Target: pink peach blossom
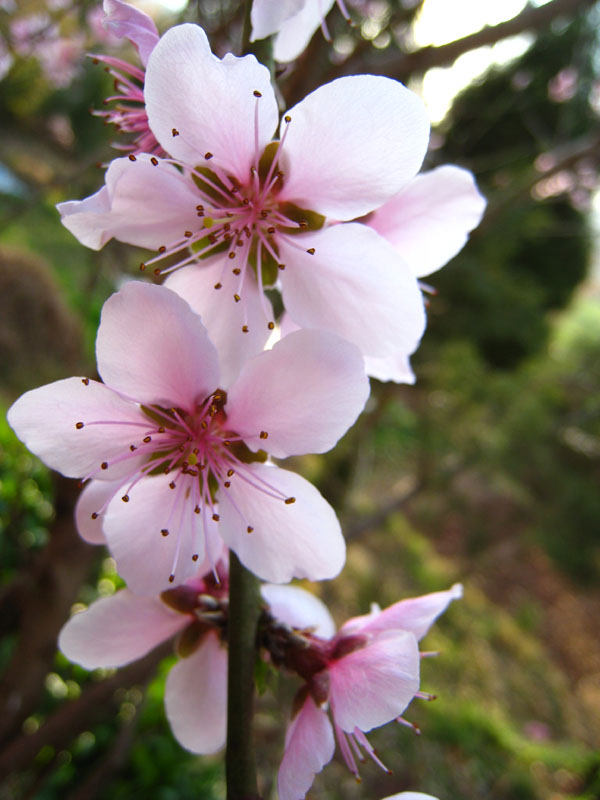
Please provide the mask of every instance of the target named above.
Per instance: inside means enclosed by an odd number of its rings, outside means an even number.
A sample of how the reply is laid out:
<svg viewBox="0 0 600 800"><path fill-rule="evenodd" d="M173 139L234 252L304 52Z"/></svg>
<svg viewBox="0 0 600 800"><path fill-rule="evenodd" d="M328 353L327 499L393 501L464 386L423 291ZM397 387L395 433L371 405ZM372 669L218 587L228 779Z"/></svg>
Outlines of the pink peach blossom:
<svg viewBox="0 0 600 800"><path fill-rule="evenodd" d="M335 513L316 489L300 476L264 461L268 454L277 458L329 450L353 423L367 400L369 389L359 350L338 337L323 332L301 331L229 372L228 380L222 381L218 355L200 319L183 299L168 288L132 281L104 304L96 345L99 372L105 384L79 377L64 380L27 392L9 409L8 420L19 436L47 465L70 477L94 480L83 505L89 513L92 501L97 502L83 536L91 540L100 538L90 528L95 517L128 585L135 593L152 594L195 575L196 565L209 555L211 519L217 521L220 536L250 570L272 582L287 582L294 576L318 580L335 576L344 563L345 545Z"/></svg>

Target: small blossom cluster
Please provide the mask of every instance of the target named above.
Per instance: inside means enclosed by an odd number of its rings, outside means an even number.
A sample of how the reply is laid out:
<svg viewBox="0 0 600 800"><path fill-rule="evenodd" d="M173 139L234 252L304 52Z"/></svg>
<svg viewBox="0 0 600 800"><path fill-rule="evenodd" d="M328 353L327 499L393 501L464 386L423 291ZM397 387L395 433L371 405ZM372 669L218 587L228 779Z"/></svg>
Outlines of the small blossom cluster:
<svg viewBox="0 0 600 800"><path fill-rule="evenodd" d="M420 279L444 265L461 248L485 209L470 172L449 165L418 175L427 147L429 128L422 101L397 81L371 74L341 78L314 91L280 118L269 71L252 56L215 58L203 29L186 23L159 35L150 17L120 0L104 0L105 28L136 45L140 66L109 56L96 57L115 78L115 92L101 116L131 138L118 146L129 154L109 164L103 188L89 198L59 204L63 224L85 245L98 250L111 238L156 251L141 263L142 280L129 282L104 304L96 342L99 382L80 375L26 392L9 410L8 420L25 444L49 466L85 485L75 512L79 532L88 542L107 545L128 587L72 618L59 636L63 653L86 668L122 666L175 635L179 659L167 678L165 705L176 738L191 751L208 754L222 748L226 734L228 564L230 551L263 582L259 642L262 659L301 678L279 775L279 800L301 800L337 747L354 776L364 753L385 769L365 733L392 720L407 724L402 714L419 691L419 640L461 590L460 585L347 621L337 633L327 609L313 596L287 583L294 578L321 580L337 576L345 561L345 543L335 512L312 484L276 463L278 458L328 452L355 422L369 398L369 376L398 382L414 381L409 359L424 332L425 314ZM253 9L254 38L279 32L275 45L303 40L294 24L315 14L316 2L256 3ZM272 292L278 292L284 312L275 315Z"/></svg>

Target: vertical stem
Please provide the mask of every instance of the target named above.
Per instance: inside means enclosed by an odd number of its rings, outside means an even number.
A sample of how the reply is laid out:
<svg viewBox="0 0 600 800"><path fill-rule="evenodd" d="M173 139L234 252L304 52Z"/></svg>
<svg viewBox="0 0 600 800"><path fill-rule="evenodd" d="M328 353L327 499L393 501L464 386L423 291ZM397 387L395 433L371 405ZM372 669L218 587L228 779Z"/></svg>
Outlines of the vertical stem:
<svg viewBox="0 0 600 800"><path fill-rule="evenodd" d="M230 552L230 586L228 636L229 655L226 766L227 800L259 800L257 785L252 724L254 701L254 669L256 654L256 636L258 619L260 614L260 600L259 583L256 577L243 566L235 554Z"/></svg>

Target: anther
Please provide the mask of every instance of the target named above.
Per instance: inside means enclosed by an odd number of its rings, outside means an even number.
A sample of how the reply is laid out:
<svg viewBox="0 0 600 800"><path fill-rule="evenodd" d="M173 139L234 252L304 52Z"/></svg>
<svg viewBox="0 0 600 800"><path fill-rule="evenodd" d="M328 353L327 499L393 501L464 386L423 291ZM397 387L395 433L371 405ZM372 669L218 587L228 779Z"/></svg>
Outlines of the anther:
<svg viewBox="0 0 600 800"><path fill-rule="evenodd" d="M216 522L217 522L221 519L220 518L219 514L215 513L212 515L212 519Z"/></svg>
<svg viewBox="0 0 600 800"><path fill-rule="evenodd" d="M299 223L300 228L303 229L307 229L308 225L308 222L305 220L301 220Z"/></svg>
<svg viewBox="0 0 600 800"><path fill-rule="evenodd" d="M145 443L149 443L152 441L152 437L149 435L145 437L144 436L143 442Z"/></svg>
<svg viewBox="0 0 600 800"><path fill-rule="evenodd" d="M179 136L179 132L176 128L172 128L172 136L174 137Z"/></svg>
<svg viewBox="0 0 600 800"><path fill-rule="evenodd" d="M199 514L201 510L200 507L201 506L196 505L194 509L194 513Z"/></svg>
<svg viewBox="0 0 600 800"><path fill-rule="evenodd" d="M267 233L272 234L276 233L275 232L275 227L271 226L267 229Z"/></svg>
<svg viewBox="0 0 600 800"><path fill-rule="evenodd" d="M196 210L200 212L200 211L204 211L204 206L200 204L196 206Z"/></svg>
<svg viewBox="0 0 600 800"><path fill-rule="evenodd" d="M99 514L97 512L93 512L91 515L92 520L96 520L98 518Z"/></svg>
<svg viewBox="0 0 600 800"><path fill-rule="evenodd" d="M121 497L122 501L126 503L129 502L129 496L126 494Z"/></svg>
<svg viewBox="0 0 600 800"><path fill-rule="evenodd" d="M292 504L296 502L296 498L294 497L287 497L284 502L288 505Z"/></svg>
<svg viewBox="0 0 600 800"><path fill-rule="evenodd" d="M284 121L289 124L291 121L291 116L287 115L284 117Z"/></svg>
<svg viewBox="0 0 600 800"><path fill-rule="evenodd" d="M269 330L274 330L275 326L274 322L272 321L270 321L267 326Z"/></svg>
<svg viewBox="0 0 600 800"><path fill-rule="evenodd" d="M315 253L315 248L310 248L305 251L309 254L314 255Z"/></svg>
<svg viewBox="0 0 600 800"><path fill-rule="evenodd" d="M167 248L163 245L158 248L158 252L161 254L165 253Z"/></svg>
<svg viewBox="0 0 600 800"><path fill-rule="evenodd" d="M174 574L171 574L168 579L170 583L173 583L175 578Z"/></svg>
<svg viewBox="0 0 600 800"><path fill-rule="evenodd" d="M130 161L135 162L137 160L135 155L130 153L128 157Z"/></svg>
<svg viewBox="0 0 600 800"><path fill-rule="evenodd" d="M244 333L248 333L249 331L249 329L247 325L243 325L245 326L242 326L242 332Z"/></svg>
<svg viewBox="0 0 600 800"><path fill-rule="evenodd" d="M77 430L78 429L82 429L84 427L84 423L82 422L77 422L75 426Z"/></svg>
<svg viewBox="0 0 600 800"><path fill-rule="evenodd" d="M101 468L102 470L106 470L108 467L108 463L106 462L102 462L101 464Z"/></svg>
<svg viewBox="0 0 600 800"><path fill-rule="evenodd" d="M213 158L213 154L210 152L206 152L204 156L205 160L209 160Z"/></svg>
<svg viewBox="0 0 600 800"><path fill-rule="evenodd" d="M259 438L264 440L268 438L268 432L263 430L263 431L260 432Z"/></svg>
<svg viewBox="0 0 600 800"><path fill-rule="evenodd" d="M129 448L131 452L134 452L137 448L133 443Z"/></svg>
<svg viewBox="0 0 600 800"><path fill-rule="evenodd" d="M279 270L283 271L285 269L286 265L282 263L281 263L277 265Z"/></svg>
<svg viewBox="0 0 600 800"><path fill-rule="evenodd" d="M234 470L233 469L229 469L227 472L227 476L229 477L233 476L234 472Z"/></svg>
<svg viewBox="0 0 600 800"><path fill-rule="evenodd" d="M228 254L228 256L230 259L234 259L235 257L235 253L236 252L232 251Z"/></svg>
<svg viewBox="0 0 600 800"><path fill-rule="evenodd" d="M238 294L234 294L233 296L236 303L239 302L240 302L241 299L239 295Z"/></svg>
<svg viewBox="0 0 600 800"><path fill-rule="evenodd" d="M158 433L163 433L165 432L165 428L162 426L161 425L158 429Z"/></svg>
<svg viewBox="0 0 600 800"><path fill-rule="evenodd" d="M153 270L153 274L156 276L158 276L161 274L161 270L160 268L156 268Z"/></svg>
<svg viewBox="0 0 600 800"><path fill-rule="evenodd" d="M231 445L231 441L227 439L223 440L223 445L225 446L229 446Z"/></svg>
<svg viewBox="0 0 600 800"><path fill-rule="evenodd" d="M87 386L90 382L89 378L84 378L83 380L82 378L82 383Z"/></svg>
<svg viewBox="0 0 600 800"><path fill-rule="evenodd" d="M206 430L208 426L208 425L205 419L201 422L201 426L203 430Z"/></svg>
<svg viewBox="0 0 600 800"><path fill-rule="evenodd" d="M230 488L231 484L231 482L229 481L225 481L224 483L224 487L226 488Z"/></svg>
<svg viewBox="0 0 600 800"><path fill-rule="evenodd" d="M139 267L140 271L145 271L146 267L146 264L143 262L141 262Z"/></svg>
<svg viewBox="0 0 600 800"><path fill-rule="evenodd" d="M258 98L262 97L262 95L260 91L256 90L254 90L253 93L254 96Z"/></svg>
<svg viewBox="0 0 600 800"><path fill-rule="evenodd" d="M152 157L150 160L152 165L155 166L157 166L159 162L158 161L155 157Z"/></svg>
<svg viewBox="0 0 600 800"><path fill-rule="evenodd" d="M184 233L184 237L187 238L191 238L193 235L194 234L190 231L185 231Z"/></svg>
<svg viewBox="0 0 600 800"><path fill-rule="evenodd" d="M160 530L163 537L165 537L169 535L169 530L165 528Z"/></svg>
<svg viewBox="0 0 600 800"><path fill-rule="evenodd" d="M176 485L174 481L173 481L169 483L169 488L173 490L176 488Z"/></svg>
<svg viewBox="0 0 600 800"><path fill-rule="evenodd" d="M222 288L222 284L219 282L214 285L214 289L218 290Z"/></svg>
<svg viewBox="0 0 600 800"><path fill-rule="evenodd" d="M247 533L252 533L254 530L255 529L251 526L248 526L247 529Z"/></svg>
<svg viewBox="0 0 600 800"><path fill-rule="evenodd" d="M198 560L199 556L198 554L194 554L193 556L192 554L192 559L195 563Z"/></svg>
<svg viewBox="0 0 600 800"><path fill-rule="evenodd" d="M241 273L241 269L239 268L234 268L232 271L233 274L237 276L239 276Z"/></svg>

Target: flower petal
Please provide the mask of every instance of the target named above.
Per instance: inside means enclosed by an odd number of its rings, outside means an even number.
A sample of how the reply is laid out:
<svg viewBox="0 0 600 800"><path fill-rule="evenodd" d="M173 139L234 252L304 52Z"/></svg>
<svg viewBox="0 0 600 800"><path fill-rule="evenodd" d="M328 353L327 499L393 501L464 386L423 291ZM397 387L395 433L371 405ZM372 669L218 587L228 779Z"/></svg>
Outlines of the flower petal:
<svg viewBox="0 0 600 800"><path fill-rule="evenodd" d="M132 437L137 436L144 418L137 405L121 397L114 391L101 383L84 378L73 377L55 382L27 392L17 400L9 410L7 416L9 423L26 446L48 466L68 477L81 478L100 471L100 465L128 452ZM112 480L131 471L133 459L101 471L101 479ZM88 424L101 421L100 425ZM83 428L76 427L83 421Z"/></svg>
<svg viewBox="0 0 600 800"><path fill-rule="evenodd" d="M282 241L279 253L288 266L280 275L284 304L292 320L301 327L328 330L357 345L365 356L377 357L392 356L399 358L415 351L425 326L425 316L422 295L415 277L403 263L392 246L365 225L354 223L333 226L317 233L295 237L294 242L316 250L312 255Z"/></svg>
<svg viewBox="0 0 600 800"><path fill-rule="evenodd" d="M362 648L354 651L329 664L331 707L335 722L346 732L352 733L356 727L365 732L388 722L401 715L413 698L419 687L419 674L420 658L416 639L412 633L398 632L375 637Z"/></svg>
<svg viewBox="0 0 600 800"><path fill-rule="evenodd" d="M229 489L220 491L220 533L225 542L238 556L245 566L264 580L276 583L287 583L294 577L321 580L334 577L342 568L345 558L345 544L335 512L314 486L298 475L271 465L251 464L245 472L260 489L247 483L239 472L234 475ZM282 493L281 499L272 497L264 490ZM293 504L284 503L283 497L296 497ZM249 525L254 529L251 533L246 532Z"/></svg>
<svg viewBox="0 0 600 800"><path fill-rule="evenodd" d="M313 35L333 6L334 0L304 0L302 7L297 14L283 21L274 42L273 51L275 60L279 62L288 62L294 60L305 50Z"/></svg>
<svg viewBox="0 0 600 800"><path fill-rule="evenodd" d="M417 277L424 277L439 269L458 253L465 244L469 234L480 222L486 206L486 199L479 193L472 174L468 171L452 165L446 165L416 176L406 188L373 213L365 222L392 243Z"/></svg>
<svg viewBox="0 0 600 800"><path fill-rule="evenodd" d="M75 509L75 521L79 535L90 544L106 544L106 539L102 529L102 510L112 497L118 492L122 485L122 481L92 480L85 486L78 499Z"/></svg>
<svg viewBox="0 0 600 800"><path fill-rule="evenodd" d="M195 312L199 314L219 355L221 388L227 389L247 360L262 351L270 333L267 324L274 318L270 301L259 293L256 282L249 274L244 277L243 289L239 292L239 281L228 268L229 258L215 257L178 270L168 278L164 285L184 298ZM237 292L243 299L243 303L236 303L232 298ZM213 286L218 282L223 286L217 292ZM247 333L242 330L243 326L247 326Z"/></svg>
<svg viewBox="0 0 600 800"><path fill-rule="evenodd" d="M439 800L433 796L419 792L403 792L394 795L383 799L384 800Z"/></svg>
<svg viewBox="0 0 600 800"><path fill-rule="evenodd" d="M285 21L297 13L305 3L305 0L278 0L278 2L273 2L273 0L256 0L252 3L251 16L252 32L251 41L261 40L278 32Z"/></svg>
<svg viewBox="0 0 600 800"><path fill-rule="evenodd" d="M377 610L369 614L349 619L341 628L340 633L356 633L373 635L392 630L400 630L412 632L418 641L423 638L439 615L443 613L451 602L462 597L463 593L463 588L461 584L454 584L449 590L426 594L420 597L407 599L398 602L381 611Z"/></svg>
<svg viewBox="0 0 600 800"><path fill-rule="evenodd" d="M171 670L167 678L164 698L166 713L174 735L182 746L195 753L208 754L216 752L225 745L226 735L227 703L227 651L219 642L216 634L209 632L204 638L200 647L191 656L179 660Z"/></svg>
<svg viewBox="0 0 600 800"><path fill-rule="evenodd" d="M260 593L269 605L270 613L278 620L300 630L311 629L314 634L323 638L332 638L335 633L335 624L328 609L322 601L313 594L297 586L274 584L262 584Z"/></svg>
<svg viewBox="0 0 600 800"><path fill-rule="evenodd" d="M85 246L98 250L112 238L134 245L155 249L182 239L186 230L199 228L196 208L198 197L191 180L186 180L176 168L165 160L152 157L157 163L153 164L149 155L138 154L133 162L128 158L116 159L110 164L105 176L105 186L95 194L81 201L71 201L57 204L63 225Z"/></svg>
<svg viewBox="0 0 600 800"><path fill-rule="evenodd" d="M400 352L390 356L380 357L365 357L365 368L367 375L383 382L390 381L398 383L404 383L412 385L416 383L416 377L411 367L409 358L407 354Z"/></svg>
<svg viewBox="0 0 600 800"><path fill-rule="evenodd" d="M367 214L395 195L414 177L421 165L428 145L429 127L426 110L420 98L397 81L381 76L360 75L339 78L318 88L288 112L290 119L283 148L285 181L279 197L337 220L348 220Z"/></svg>
<svg viewBox="0 0 600 800"><path fill-rule="evenodd" d="M163 148L173 156L190 165L202 164L207 153L212 153L211 162L244 183L248 179L250 166L257 161L276 128L278 120L277 105L268 70L251 55L240 58L228 54L221 61L211 53L206 34L196 25L186 24L171 28L161 38L151 55L146 73L145 88L146 108L151 129ZM258 99L253 92L260 92Z"/></svg>
<svg viewBox="0 0 600 800"><path fill-rule="evenodd" d="M325 711L317 707L313 700L309 695L289 726L286 735L285 753L278 774L278 786L279 800L302 800L312 784L315 776L334 757L335 743L332 727Z"/></svg>
<svg viewBox="0 0 600 800"><path fill-rule="evenodd" d="M142 657L159 644L173 635L188 623L188 618L171 610L156 597L141 597L124 588L113 595L96 601L85 611L75 614L62 629L58 642L59 648L68 659L88 669L102 667L109 668L122 666Z"/></svg>
<svg viewBox="0 0 600 800"><path fill-rule="evenodd" d="M130 500L124 503L118 495L110 503L105 512L103 526L108 545L117 563L118 570L134 593L146 595L154 595L197 574L197 565L204 561L203 515L194 513L194 502L185 496L191 481L184 481L183 477L179 478L175 489L170 489L171 475L162 475L144 478L126 492Z"/></svg>
<svg viewBox="0 0 600 800"><path fill-rule="evenodd" d="M96 342L98 369L104 381L117 391L133 397L145 404L155 404L169 408L173 406L192 412L198 404L219 386L219 371L217 354L199 317L180 296L166 288L132 280L119 292L111 296L104 305Z"/></svg>
<svg viewBox="0 0 600 800"><path fill-rule="evenodd" d="M229 389L227 407L228 425L243 437L252 450L265 449L276 458L308 453L322 453L331 449L353 424L364 407L369 394L369 382L364 371L364 363L359 349L335 335L323 331L303 330L287 336L265 352L248 362L235 382ZM268 433L268 440L259 439L260 431Z"/></svg>
<svg viewBox="0 0 600 800"><path fill-rule="evenodd" d="M147 64L148 58L159 38L158 32L152 19L142 11L120 0L104 0L103 7L106 16L103 20L104 27L119 38L125 37L134 44L138 51L143 65Z"/></svg>

